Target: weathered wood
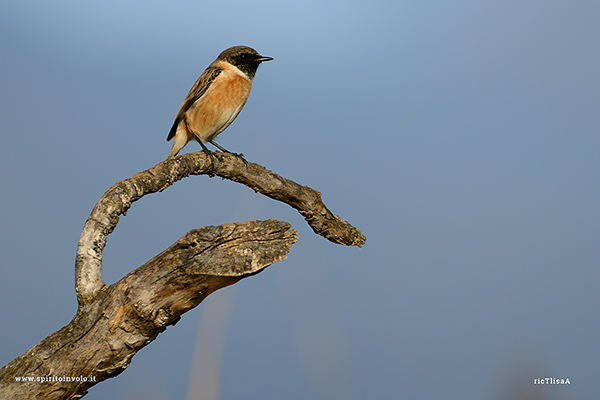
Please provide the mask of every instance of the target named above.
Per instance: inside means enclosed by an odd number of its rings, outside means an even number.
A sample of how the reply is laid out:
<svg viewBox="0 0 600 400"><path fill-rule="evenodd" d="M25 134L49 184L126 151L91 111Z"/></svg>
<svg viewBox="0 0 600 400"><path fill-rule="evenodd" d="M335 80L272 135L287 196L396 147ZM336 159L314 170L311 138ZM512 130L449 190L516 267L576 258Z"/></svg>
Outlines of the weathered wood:
<svg viewBox="0 0 600 400"><path fill-rule="evenodd" d="M96 295L93 302L83 304L70 324L56 332L0 370L0 399L75 399L84 395L88 388L123 371L137 352L151 342L170 325L174 325L184 313L195 307L210 293L259 272L274 262L285 259L292 244L297 241L297 233L289 223L273 220L266 220L206 227L190 231L169 248L113 285L105 286ZM17 382L14 377L30 377L39 381ZM38 382L48 379L63 379L63 382ZM79 378L74 382L65 382L64 378Z"/></svg>
<svg viewBox="0 0 600 400"><path fill-rule="evenodd" d="M121 373L129 364L133 356L169 326L175 324L185 312L195 307L207 296L216 290L259 272L272 263L286 258L291 246L297 239L297 232L288 223L274 220L249 222L201 228L189 232L172 246L113 285L107 286L101 281L102 255L107 237L115 228L121 215L125 214L134 202L146 195L164 190L175 182L191 175L207 174L239 182L271 198L288 204L299 211L316 233L335 243L360 246L367 240L360 231L330 212L323 203L319 192L296 183L232 154L215 153L212 158L201 152L165 160L154 167L115 184L98 201L83 229L77 251L75 270L79 308L71 323L48 337L0 370L0 399L74 399L82 397L90 386ZM17 377L33 378L34 382L16 382ZM45 379L55 379L51 382L39 382Z"/></svg>
<svg viewBox="0 0 600 400"><path fill-rule="evenodd" d="M319 192L307 186L302 186L278 175L257 164L250 163L233 154L216 152L214 157L209 157L203 152L196 152L166 160L147 170L139 173L114 185L107 191L96 205L84 227L77 250L76 267L76 291L80 304L92 299L103 287L101 276L102 252L106 243L106 236L112 232L119 220L119 216L127 212L132 203L147 194L162 191L175 182L191 175L207 174L211 176L217 176L241 183L264 195L292 206L302 214L314 232L335 243L346 245L360 246L365 243L366 239L362 232L332 213L323 203Z"/></svg>

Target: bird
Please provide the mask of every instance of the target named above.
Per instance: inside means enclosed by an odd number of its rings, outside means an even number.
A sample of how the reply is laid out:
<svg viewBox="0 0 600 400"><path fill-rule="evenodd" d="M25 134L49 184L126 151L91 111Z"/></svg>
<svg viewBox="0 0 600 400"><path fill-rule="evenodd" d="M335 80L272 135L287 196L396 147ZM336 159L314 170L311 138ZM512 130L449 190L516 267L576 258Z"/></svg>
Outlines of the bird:
<svg viewBox="0 0 600 400"><path fill-rule="evenodd" d="M194 84L180 107L166 141L174 140L168 158L174 158L184 146L192 140L198 141L204 152L212 158L212 153L206 148L206 143L210 143L223 152L232 153L215 143L214 139L228 127L236 118L244 106L249 96L253 80L259 65L274 58L260 55L256 50L247 46L234 46L225 50L207 67Z"/></svg>

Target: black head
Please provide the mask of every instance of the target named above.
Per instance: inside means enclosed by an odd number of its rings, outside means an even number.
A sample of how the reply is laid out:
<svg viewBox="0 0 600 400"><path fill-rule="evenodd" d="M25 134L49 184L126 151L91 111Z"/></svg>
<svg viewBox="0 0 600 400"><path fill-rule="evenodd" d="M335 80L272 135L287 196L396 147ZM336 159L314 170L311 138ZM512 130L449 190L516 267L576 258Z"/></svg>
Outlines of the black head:
<svg viewBox="0 0 600 400"><path fill-rule="evenodd" d="M248 76L252 80L260 63L265 61L269 61L273 59L272 57L263 57L255 50L247 46L236 46L225 50L218 56L217 60L220 60L228 62L235 66L248 75Z"/></svg>

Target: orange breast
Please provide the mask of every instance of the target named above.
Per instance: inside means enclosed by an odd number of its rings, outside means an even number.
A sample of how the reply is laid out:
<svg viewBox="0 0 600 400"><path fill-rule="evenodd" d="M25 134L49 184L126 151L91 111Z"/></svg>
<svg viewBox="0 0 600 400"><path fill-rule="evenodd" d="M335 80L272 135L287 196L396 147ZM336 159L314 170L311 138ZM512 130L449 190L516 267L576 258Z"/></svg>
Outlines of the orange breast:
<svg viewBox="0 0 600 400"><path fill-rule="evenodd" d="M224 69L214 81L206 92L186 113L186 117L190 130L203 142L209 142L230 125L240 112L247 100L252 86L252 81L246 77L241 75L232 69Z"/></svg>

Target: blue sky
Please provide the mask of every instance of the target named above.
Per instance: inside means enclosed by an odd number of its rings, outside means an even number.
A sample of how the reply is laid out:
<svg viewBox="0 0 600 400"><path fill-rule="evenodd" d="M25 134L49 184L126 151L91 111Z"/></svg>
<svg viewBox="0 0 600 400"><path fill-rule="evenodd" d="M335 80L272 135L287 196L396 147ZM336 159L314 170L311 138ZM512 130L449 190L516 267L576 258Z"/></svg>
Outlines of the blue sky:
<svg viewBox="0 0 600 400"><path fill-rule="evenodd" d="M243 43L275 59L260 66L248 104L234 123L219 138L220 145L297 182L320 190L329 209L361 229L368 237L363 249L341 247L314 235L295 211L233 182L195 176L136 203L109 238L104 258L103 279L111 284L156 255L192 228L244 220L275 218L291 222L300 235L287 260L214 295L142 350L122 375L93 387L85 399L184 399L201 394L205 378L215 385L218 398L307 399L469 398L510 399L530 391L554 400L599 398L598 367L600 224L600 52L600 4L592 1L429 1L188 2L3 2L0 6L0 123L4 144L0 148L0 316L2 320L0 362L2 366L69 322L76 311L73 267L78 236L95 202L113 184L165 159L171 144L164 141L181 102L200 73L225 48ZM534 387L533 378L570 378L570 386ZM192 143L184 151L199 151Z"/></svg>

